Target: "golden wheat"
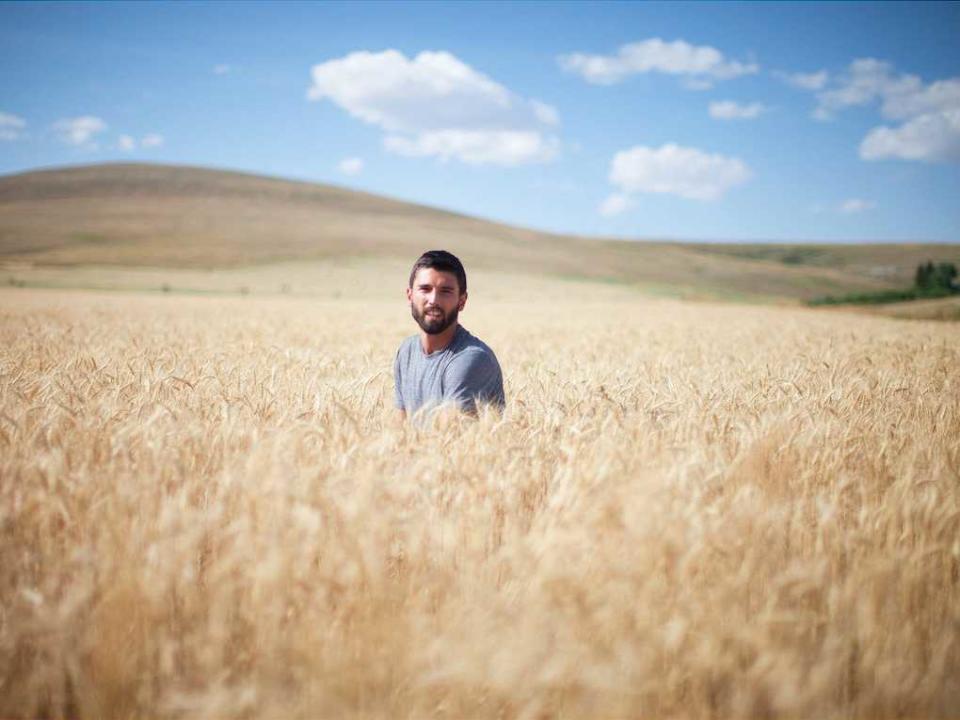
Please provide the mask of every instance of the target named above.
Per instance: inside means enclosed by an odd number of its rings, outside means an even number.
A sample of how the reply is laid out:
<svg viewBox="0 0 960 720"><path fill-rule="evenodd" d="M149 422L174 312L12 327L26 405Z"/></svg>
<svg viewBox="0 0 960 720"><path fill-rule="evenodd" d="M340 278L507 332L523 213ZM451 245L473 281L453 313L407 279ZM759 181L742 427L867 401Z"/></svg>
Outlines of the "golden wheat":
<svg viewBox="0 0 960 720"><path fill-rule="evenodd" d="M517 718L648 717L956 717L960 712L960 331L957 326L788 309L712 305L597 295L582 287L562 299L472 303L463 323L495 348L505 370L508 411L431 429L391 423L392 357L400 338L414 329L402 303L161 297L10 290L0 294L0 715L18 717Z"/></svg>

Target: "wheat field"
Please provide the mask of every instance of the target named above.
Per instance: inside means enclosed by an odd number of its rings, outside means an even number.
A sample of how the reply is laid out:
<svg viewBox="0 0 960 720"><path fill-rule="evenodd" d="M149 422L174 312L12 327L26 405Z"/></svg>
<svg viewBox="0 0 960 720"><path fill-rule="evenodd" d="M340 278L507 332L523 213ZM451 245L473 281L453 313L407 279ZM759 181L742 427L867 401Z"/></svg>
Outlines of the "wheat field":
<svg viewBox="0 0 960 720"><path fill-rule="evenodd" d="M218 297L0 289L0 717L131 718L810 718L959 717L960 700L960 326L790 308L694 303L648 298L610 287L571 285L471 300L462 323L495 348L505 372L508 412L421 426L394 422L390 367L398 342L415 329L403 302L348 294L338 299Z"/></svg>

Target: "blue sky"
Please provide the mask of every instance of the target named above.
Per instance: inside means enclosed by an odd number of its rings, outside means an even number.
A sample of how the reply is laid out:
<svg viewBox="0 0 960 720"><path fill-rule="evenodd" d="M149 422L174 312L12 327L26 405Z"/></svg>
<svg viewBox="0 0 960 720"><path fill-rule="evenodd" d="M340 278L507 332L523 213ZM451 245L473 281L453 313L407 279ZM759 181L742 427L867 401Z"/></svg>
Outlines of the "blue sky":
<svg viewBox="0 0 960 720"><path fill-rule="evenodd" d="M121 161L144 161L212 166L336 184L529 227L587 235L707 240L960 241L960 4L678 3L363 3L0 4L0 174L48 166Z"/></svg>

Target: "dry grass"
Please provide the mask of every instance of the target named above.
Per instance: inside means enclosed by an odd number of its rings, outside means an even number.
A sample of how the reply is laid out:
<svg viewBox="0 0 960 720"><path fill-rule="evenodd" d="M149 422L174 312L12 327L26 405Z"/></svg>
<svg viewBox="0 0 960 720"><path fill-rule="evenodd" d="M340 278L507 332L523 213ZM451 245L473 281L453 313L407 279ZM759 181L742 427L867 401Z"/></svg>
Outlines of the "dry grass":
<svg viewBox="0 0 960 720"><path fill-rule="evenodd" d="M304 301L0 291L0 715L18 717L519 717L956 717L960 712L960 327L791 309L684 304L564 289L552 302L473 299L463 322L495 348L506 371L509 412L436 430L390 424L391 354L412 325L403 305L370 300Z"/></svg>
<svg viewBox="0 0 960 720"><path fill-rule="evenodd" d="M903 319L918 319L948 321L960 321L960 296L954 296L939 299L915 301L863 307L862 311Z"/></svg>
<svg viewBox="0 0 960 720"><path fill-rule="evenodd" d="M905 288L913 286L917 266L928 261L960 263L960 246L957 242L940 244L910 243L858 243L798 243L788 244L760 243L701 244L693 246L701 252L739 258L780 263L793 267L820 268L838 270L848 278L855 277L873 278L894 288Z"/></svg>

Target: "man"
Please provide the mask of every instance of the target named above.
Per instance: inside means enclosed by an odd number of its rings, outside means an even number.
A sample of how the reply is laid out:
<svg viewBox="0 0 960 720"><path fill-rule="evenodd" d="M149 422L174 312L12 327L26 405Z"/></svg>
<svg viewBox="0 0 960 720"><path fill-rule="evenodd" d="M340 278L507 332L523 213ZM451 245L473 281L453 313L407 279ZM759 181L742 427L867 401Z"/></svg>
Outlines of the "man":
<svg viewBox="0 0 960 720"><path fill-rule="evenodd" d="M404 340L397 353L394 367L395 383L395 404L403 418L422 409L451 404L470 414L476 414L479 404L490 404L502 410L505 402L501 369L493 351L459 324L458 317L467 300L467 283L465 271L459 259L447 251L435 250L424 253L413 265L406 293L412 315L421 332Z"/></svg>

